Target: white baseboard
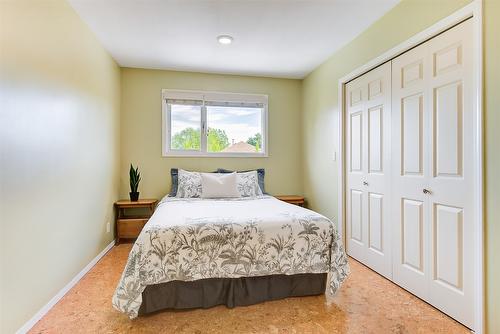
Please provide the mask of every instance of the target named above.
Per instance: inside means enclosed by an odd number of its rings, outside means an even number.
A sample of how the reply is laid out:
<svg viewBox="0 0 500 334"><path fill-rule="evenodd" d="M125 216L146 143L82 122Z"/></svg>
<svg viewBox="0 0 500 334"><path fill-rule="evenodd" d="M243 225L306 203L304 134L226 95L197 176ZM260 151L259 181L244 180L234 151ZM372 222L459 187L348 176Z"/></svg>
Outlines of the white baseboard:
<svg viewBox="0 0 500 334"><path fill-rule="evenodd" d="M93 268L96 264L114 245L115 241L114 240L109 244L81 271L65 286L45 305L27 322L15 333L18 334L23 334L28 332L43 316L47 314L54 305L72 288L76 285L83 276Z"/></svg>

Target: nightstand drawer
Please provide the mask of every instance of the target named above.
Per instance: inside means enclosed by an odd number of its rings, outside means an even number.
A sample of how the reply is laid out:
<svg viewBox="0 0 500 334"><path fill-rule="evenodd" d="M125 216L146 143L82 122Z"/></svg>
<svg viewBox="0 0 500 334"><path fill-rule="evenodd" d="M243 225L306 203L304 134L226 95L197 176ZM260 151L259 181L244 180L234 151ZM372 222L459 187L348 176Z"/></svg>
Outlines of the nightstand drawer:
<svg viewBox="0 0 500 334"><path fill-rule="evenodd" d="M140 233L145 224L147 223L148 219L120 219L117 221L118 235L122 238L136 238Z"/></svg>
<svg viewBox="0 0 500 334"><path fill-rule="evenodd" d="M131 201L124 199L114 203L114 207L116 208L116 244L118 244L122 238L129 239L137 238L146 223L153 213L158 201L155 199L140 199L137 201ZM147 210L149 212L143 212L139 215L136 209L141 209L141 211Z"/></svg>

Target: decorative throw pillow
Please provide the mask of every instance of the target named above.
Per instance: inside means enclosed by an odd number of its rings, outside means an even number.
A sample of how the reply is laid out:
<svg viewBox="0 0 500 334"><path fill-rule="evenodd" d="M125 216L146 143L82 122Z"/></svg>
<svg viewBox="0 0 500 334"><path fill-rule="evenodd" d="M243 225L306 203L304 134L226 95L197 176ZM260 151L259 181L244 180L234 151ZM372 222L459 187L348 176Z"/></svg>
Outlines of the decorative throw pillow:
<svg viewBox="0 0 500 334"><path fill-rule="evenodd" d="M176 168L171 168L171 173L170 171L171 177L171 190L169 194L170 197L176 197L178 186L178 169Z"/></svg>
<svg viewBox="0 0 500 334"><path fill-rule="evenodd" d="M201 197L202 189L202 184L201 177L200 173L196 172L191 172L180 169L178 171L178 185L176 197L181 198L194 198Z"/></svg>
<svg viewBox="0 0 500 334"><path fill-rule="evenodd" d="M258 176L256 171L249 171L251 172L237 173L238 178L237 183L238 190L242 198L243 197L252 197L259 196L263 195L258 182Z"/></svg>
<svg viewBox="0 0 500 334"><path fill-rule="evenodd" d="M212 173L201 173L202 185L202 191L201 198L231 198L240 197L240 192L238 191L237 182L238 178L236 172L228 174Z"/></svg>
<svg viewBox="0 0 500 334"><path fill-rule="evenodd" d="M266 194L264 182L265 174L265 169L263 168L254 169L257 173L259 186L263 194ZM217 171L219 173L231 173L234 171L222 168L218 168ZM238 173L243 173L247 172L254 171L254 170L244 170L242 171L238 171Z"/></svg>

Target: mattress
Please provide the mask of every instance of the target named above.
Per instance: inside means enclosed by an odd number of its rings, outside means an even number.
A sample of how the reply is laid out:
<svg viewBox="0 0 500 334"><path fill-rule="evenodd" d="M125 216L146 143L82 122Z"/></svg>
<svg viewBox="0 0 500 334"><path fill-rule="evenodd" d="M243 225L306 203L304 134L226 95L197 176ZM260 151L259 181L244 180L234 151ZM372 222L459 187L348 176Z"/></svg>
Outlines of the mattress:
<svg viewBox="0 0 500 334"><path fill-rule="evenodd" d="M199 280L215 278L235 278L277 275L316 274L329 273L329 292L334 294L348 275L349 271L346 255L336 228L332 221L316 212L280 201L268 195L251 198L223 199L190 199L166 197L160 202L155 212L143 229L131 251L126 265L113 297L113 306L118 310L125 313L131 318L137 317L142 304L143 291L149 286L176 281L190 282Z"/></svg>

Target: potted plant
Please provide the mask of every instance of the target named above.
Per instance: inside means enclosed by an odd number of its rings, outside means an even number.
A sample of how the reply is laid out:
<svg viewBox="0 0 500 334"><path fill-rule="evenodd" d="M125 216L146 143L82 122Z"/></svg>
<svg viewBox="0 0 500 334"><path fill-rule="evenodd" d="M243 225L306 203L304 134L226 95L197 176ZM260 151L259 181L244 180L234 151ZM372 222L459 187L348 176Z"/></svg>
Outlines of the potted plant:
<svg viewBox="0 0 500 334"><path fill-rule="evenodd" d="M130 193L129 193L131 202L132 201L138 201L139 196L138 187L139 183L141 179L140 173L137 166L135 169L134 169L131 163L129 172L130 178Z"/></svg>

